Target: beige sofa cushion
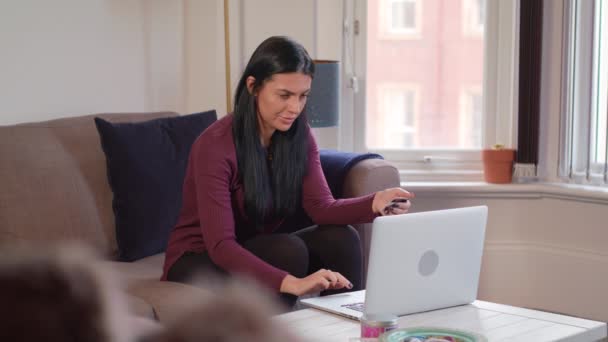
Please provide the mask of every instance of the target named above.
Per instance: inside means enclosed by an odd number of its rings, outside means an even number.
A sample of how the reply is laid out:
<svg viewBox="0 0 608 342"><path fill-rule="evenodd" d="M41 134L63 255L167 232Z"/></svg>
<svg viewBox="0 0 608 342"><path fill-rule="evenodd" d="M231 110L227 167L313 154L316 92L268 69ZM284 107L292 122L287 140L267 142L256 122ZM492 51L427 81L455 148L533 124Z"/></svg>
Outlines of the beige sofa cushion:
<svg viewBox="0 0 608 342"><path fill-rule="evenodd" d="M114 274L124 289L128 291L129 287L140 282L146 283L155 282L159 282L162 271L162 267L164 260L164 253L152 256L133 262L103 261L100 262L101 267L107 272ZM156 310L154 304L144 300L140 294L136 291L131 291L128 297L128 305L132 313L138 316L153 319L157 319Z"/></svg>
<svg viewBox="0 0 608 342"><path fill-rule="evenodd" d="M105 160L93 119L96 115L112 122L139 121L178 115L174 113L164 112L158 113L103 114L60 119L44 122L13 125L0 127L0 203L0 243L8 243L74 239L83 241L107 256L113 257L116 252L116 245L112 207L112 195L107 181Z"/></svg>
<svg viewBox="0 0 608 342"><path fill-rule="evenodd" d="M145 318L147 319L154 320L156 319L155 315L155 311L151 304L138 297L134 295L128 295L127 298L128 303L127 303L130 313L137 317Z"/></svg>
<svg viewBox="0 0 608 342"><path fill-rule="evenodd" d="M162 273L164 258L164 253L154 255L132 262L106 261L102 261L102 267L117 275L121 282L127 286L134 281L143 280L160 280Z"/></svg>
<svg viewBox="0 0 608 342"><path fill-rule="evenodd" d="M126 291L132 296L129 300L130 309L139 316L148 317L153 317L163 322L174 320L179 314L184 312L193 303L203 301L211 295L208 290L183 284L159 280L161 276L165 253L147 257L134 262L101 261L102 267L115 274L122 283Z"/></svg>
<svg viewBox="0 0 608 342"><path fill-rule="evenodd" d="M209 290L185 284L167 281L149 280L135 280L129 286L128 291L129 293L141 298L152 305L157 319L163 323L175 321L181 315L194 308L201 303L210 299L214 294Z"/></svg>

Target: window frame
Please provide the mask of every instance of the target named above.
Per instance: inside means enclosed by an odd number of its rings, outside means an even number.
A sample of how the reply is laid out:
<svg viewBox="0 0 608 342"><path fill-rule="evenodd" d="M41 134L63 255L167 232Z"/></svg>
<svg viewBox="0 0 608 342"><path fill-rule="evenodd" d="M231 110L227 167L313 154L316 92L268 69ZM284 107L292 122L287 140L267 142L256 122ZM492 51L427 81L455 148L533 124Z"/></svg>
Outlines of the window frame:
<svg viewBox="0 0 608 342"><path fill-rule="evenodd" d="M345 30L344 43L344 54L348 62L344 67L342 101L343 114L340 126L339 148L361 153L366 152L379 153L399 168L403 181L479 181L483 179L481 155L481 149L418 149L414 150L370 149L365 148L365 114L366 102L364 94L366 75L366 61L367 1L363 0L354 0L354 6L344 10L346 24L353 21L358 28L359 34L354 30ZM518 32L519 0L486 0L486 25L484 29L484 52L483 109L484 113L482 143L484 148L497 143L512 147L516 139L516 127L518 70L516 66L518 55Z"/></svg>

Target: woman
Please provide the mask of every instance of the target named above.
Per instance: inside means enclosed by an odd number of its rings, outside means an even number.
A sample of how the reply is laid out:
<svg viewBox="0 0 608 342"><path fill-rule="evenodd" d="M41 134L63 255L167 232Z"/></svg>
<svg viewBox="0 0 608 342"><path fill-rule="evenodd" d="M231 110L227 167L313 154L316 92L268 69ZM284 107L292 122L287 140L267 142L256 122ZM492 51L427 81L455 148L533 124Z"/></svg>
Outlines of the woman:
<svg viewBox="0 0 608 342"><path fill-rule="evenodd" d="M334 200L322 172L317 145L306 120L304 111L314 72L314 64L305 49L298 43L286 37L271 37L263 42L254 52L237 86L234 113L219 120L208 128L193 144L184 182L182 207L178 221L171 234L167 250L163 279L186 283L196 271L210 268L222 273L244 273L282 294L287 304L292 305L299 295L326 290L357 290L362 288L362 264L359 238L356 231L346 224L371 222L377 215L407 213L410 202L392 202L412 198L412 194L399 188L389 189L358 198ZM291 216L300 205L317 225L296 232L278 233L277 229L285 218Z"/></svg>

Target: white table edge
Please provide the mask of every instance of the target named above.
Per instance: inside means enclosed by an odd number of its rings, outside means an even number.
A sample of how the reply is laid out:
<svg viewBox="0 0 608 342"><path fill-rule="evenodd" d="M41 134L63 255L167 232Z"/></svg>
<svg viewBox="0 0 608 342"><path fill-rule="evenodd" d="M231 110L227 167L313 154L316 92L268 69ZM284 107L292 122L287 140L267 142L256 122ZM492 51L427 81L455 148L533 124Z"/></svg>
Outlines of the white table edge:
<svg viewBox="0 0 608 342"><path fill-rule="evenodd" d="M565 337L559 341L607 341L608 333L608 327L606 323L592 320L536 310L478 300L470 304L462 307L471 306L481 310L485 310L497 312L505 314L515 315L533 319L541 320L557 324L570 326L584 330L579 334ZM283 316L284 318L289 317L307 316L315 312L329 315L349 321L350 320L341 316L329 313L325 311L313 308L308 308L303 310L295 311L277 316L276 318Z"/></svg>

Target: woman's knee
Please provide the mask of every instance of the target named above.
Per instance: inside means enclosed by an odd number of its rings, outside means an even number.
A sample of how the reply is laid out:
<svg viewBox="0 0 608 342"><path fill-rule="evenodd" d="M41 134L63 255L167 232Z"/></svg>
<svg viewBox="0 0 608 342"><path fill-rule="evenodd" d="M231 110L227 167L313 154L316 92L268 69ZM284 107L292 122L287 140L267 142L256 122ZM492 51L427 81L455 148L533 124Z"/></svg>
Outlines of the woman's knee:
<svg viewBox="0 0 608 342"><path fill-rule="evenodd" d="M361 244L360 236L358 232L353 226L349 225L323 225L319 227L325 237L326 240L336 244L341 245L350 246L360 248Z"/></svg>
<svg viewBox="0 0 608 342"><path fill-rule="evenodd" d="M307 267L308 263L309 255L307 246L301 238L287 234L280 234L273 245L272 248L273 255L279 259L284 259L293 261L298 264L303 264Z"/></svg>
<svg viewBox="0 0 608 342"><path fill-rule="evenodd" d="M297 277L303 277L307 274L309 263L309 255L307 246L301 238L288 234L272 234L257 237L248 241L243 244L245 248L266 262L280 269L284 270Z"/></svg>

